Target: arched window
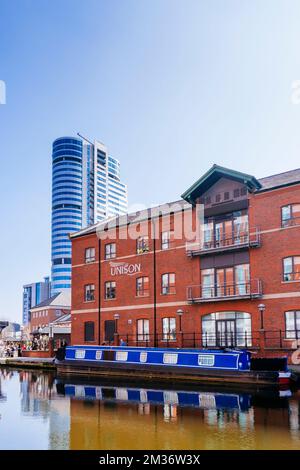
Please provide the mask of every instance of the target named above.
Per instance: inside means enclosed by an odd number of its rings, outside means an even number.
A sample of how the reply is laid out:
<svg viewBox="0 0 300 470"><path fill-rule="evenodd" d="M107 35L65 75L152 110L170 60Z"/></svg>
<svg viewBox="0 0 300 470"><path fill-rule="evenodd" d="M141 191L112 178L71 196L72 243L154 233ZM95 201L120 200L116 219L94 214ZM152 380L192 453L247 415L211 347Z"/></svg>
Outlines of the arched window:
<svg viewBox="0 0 300 470"><path fill-rule="evenodd" d="M225 311L223 312L217 312L206 315L202 317L202 341L203 347L211 347L215 346L220 347L250 347L252 343L251 314L244 312Z"/></svg>

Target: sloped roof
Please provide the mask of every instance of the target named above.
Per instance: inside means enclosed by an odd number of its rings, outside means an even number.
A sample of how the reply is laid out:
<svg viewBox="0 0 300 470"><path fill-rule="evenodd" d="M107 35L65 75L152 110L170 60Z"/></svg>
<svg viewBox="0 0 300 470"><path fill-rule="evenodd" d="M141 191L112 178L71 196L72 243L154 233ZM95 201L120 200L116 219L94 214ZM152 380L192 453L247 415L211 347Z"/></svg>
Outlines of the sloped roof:
<svg viewBox="0 0 300 470"><path fill-rule="evenodd" d="M245 184L250 192L261 188L261 184L254 176L234 170L232 170L215 164L189 188L182 194L182 198L191 203L193 203L197 197L201 196L204 192L221 178L223 177L231 179Z"/></svg>
<svg viewBox="0 0 300 470"><path fill-rule="evenodd" d="M181 198L180 200L169 202L148 208L135 212L117 216L111 217L97 223L79 231L73 233L69 235L71 239L90 234L98 232L102 232L110 227L117 227L124 226L131 222L137 221L138 219L139 222L155 217L155 214L159 214L170 213L169 208L173 212L180 211L188 208L192 206Z"/></svg>
<svg viewBox="0 0 300 470"><path fill-rule="evenodd" d="M273 175L259 179L259 181L262 186L261 190L264 191L264 190L275 189L275 188L284 186L294 184L300 183L300 169L296 169Z"/></svg>
<svg viewBox="0 0 300 470"><path fill-rule="evenodd" d="M71 304L71 289L65 289L65 290L59 293L54 295L48 299L33 307L31 310L32 311L38 310L45 307L70 308Z"/></svg>

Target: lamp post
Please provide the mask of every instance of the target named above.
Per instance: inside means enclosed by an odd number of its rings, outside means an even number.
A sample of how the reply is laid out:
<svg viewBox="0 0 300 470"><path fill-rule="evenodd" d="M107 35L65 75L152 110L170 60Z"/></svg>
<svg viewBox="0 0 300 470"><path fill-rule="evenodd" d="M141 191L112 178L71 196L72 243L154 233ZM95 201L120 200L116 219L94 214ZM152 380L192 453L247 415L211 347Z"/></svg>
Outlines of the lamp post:
<svg viewBox="0 0 300 470"><path fill-rule="evenodd" d="M181 309L178 309L177 312L176 312L179 317L179 332L182 333L182 317L184 313L185 312Z"/></svg>
<svg viewBox="0 0 300 470"><path fill-rule="evenodd" d="M260 314L260 329L263 330L264 330L264 318L265 304L262 304L262 303L258 305L258 307Z"/></svg>
<svg viewBox="0 0 300 470"><path fill-rule="evenodd" d="M114 314L115 324L115 331L118 335L118 321L120 317L119 314Z"/></svg>

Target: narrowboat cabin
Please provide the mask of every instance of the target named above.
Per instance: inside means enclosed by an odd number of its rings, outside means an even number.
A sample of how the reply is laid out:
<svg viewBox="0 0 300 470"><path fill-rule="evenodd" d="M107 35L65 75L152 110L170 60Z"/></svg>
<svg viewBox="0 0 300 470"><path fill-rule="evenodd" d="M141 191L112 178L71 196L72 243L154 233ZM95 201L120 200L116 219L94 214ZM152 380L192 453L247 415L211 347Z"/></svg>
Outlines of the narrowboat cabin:
<svg viewBox="0 0 300 470"><path fill-rule="evenodd" d="M66 348L65 357L60 354L57 359L57 369L59 375L67 375L114 378L125 377L127 381L149 380L188 383L250 384L262 386L276 386L289 384L292 375L287 368L287 358L271 359L252 359L250 351L240 350L219 350L185 349L104 346L71 346Z"/></svg>

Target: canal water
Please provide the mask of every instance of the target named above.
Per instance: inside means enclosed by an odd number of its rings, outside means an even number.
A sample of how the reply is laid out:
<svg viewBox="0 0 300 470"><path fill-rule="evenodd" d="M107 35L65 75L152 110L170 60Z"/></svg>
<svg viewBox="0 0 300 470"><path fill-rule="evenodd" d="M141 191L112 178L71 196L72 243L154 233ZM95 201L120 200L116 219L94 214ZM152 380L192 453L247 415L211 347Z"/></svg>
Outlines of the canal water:
<svg viewBox="0 0 300 470"><path fill-rule="evenodd" d="M212 389L202 387L197 389L170 388L127 386L118 386L105 383L82 382L71 379L62 381L53 374L37 371L0 369L0 449L156 449L160 450L189 449L213 450L220 449L300 449L300 391L269 392L237 392L233 390Z"/></svg>

